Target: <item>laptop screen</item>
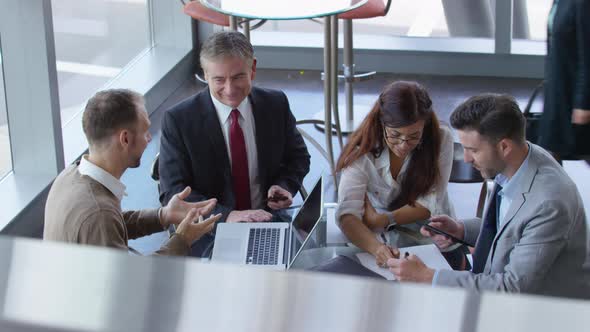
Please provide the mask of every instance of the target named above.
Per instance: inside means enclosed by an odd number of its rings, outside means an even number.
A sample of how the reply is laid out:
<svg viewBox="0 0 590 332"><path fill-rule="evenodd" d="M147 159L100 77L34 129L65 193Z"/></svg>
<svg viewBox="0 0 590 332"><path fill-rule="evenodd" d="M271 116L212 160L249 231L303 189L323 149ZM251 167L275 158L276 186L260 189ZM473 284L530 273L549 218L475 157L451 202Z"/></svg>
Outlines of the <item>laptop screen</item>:
<svg viewBox="0 0 590 332"><path fill-rule="evenodd" d="M290 244L291 242L289 266L291 264L307 241L315 241L308 235L310 235L319 221L322 214L323 204L323 184L321 176L320 177L292 222L291 233L292 231Z"/></svg>

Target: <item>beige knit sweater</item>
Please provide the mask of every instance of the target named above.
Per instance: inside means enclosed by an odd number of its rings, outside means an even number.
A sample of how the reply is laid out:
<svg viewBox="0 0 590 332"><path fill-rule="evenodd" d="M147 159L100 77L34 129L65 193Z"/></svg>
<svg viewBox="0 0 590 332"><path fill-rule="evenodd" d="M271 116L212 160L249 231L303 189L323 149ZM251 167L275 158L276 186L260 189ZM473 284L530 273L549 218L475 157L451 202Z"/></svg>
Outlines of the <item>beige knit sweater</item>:
<svg viewBox="0 0 590 332"><path fill-rule="evenodd" d="M50 190L47 200L45 210L44 232L43 239L50 240L109 247L128 250L128 239L133 239L164 230L158 218L157 209L122 212L119 200L104 186L88 176L79 174L78 165L71 165L62 172L55 180ZM166 255L186 255L190 248L180 236L174 235L155 253Z"/></svg>

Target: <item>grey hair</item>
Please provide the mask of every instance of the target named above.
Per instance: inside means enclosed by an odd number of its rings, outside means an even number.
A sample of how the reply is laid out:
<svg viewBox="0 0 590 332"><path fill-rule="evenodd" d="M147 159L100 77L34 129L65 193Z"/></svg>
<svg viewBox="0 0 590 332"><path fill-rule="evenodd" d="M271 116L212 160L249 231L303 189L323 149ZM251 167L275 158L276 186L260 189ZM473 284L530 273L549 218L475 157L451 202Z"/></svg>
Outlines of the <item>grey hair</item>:
<svg viewBox="0 0 590 332"><path fill-rule="evenodd" d="M222 59L228 57L234 57L246 60L250 64L254 57L254 53L252 45L242 33L235 31L224 31L213 34L202 45L200 53L200 60L202 67L205 61L210 61L218 59Z"/></svg>

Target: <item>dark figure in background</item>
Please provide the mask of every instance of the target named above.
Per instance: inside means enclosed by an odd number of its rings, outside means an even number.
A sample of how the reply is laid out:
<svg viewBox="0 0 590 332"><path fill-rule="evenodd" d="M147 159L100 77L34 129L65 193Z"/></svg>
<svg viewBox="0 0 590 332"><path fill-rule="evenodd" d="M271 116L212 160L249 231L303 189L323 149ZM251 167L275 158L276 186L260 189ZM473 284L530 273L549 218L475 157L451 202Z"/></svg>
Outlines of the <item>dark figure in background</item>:
<svg viewBox="0 0 590 332"><path fill-rule="evenodd" d="M545 92L544 111L540 126L539 144L553 153L557 159L584 158L586 162L590 162L590 25L587 21L590 14L590 0L555 0L549 16L548 24L547 53L545 71Z"/></svg>

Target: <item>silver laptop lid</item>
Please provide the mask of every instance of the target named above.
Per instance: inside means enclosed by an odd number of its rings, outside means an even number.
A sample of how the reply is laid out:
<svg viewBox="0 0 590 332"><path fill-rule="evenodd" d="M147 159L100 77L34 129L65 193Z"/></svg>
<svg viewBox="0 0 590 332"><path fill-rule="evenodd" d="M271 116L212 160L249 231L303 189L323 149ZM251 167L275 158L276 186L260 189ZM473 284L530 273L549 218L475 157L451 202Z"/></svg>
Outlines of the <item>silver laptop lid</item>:
<svg viewBox="0 0 590 332"><path fill-rule="evenodd" d="M317 181L297 214L294 218L291 225L291 230L289 254L289 258L287 268L292 264L301 251L309 241L313 241L312 236L321 218L323 210L323 180L321 174L320 177Z"/></svg>

